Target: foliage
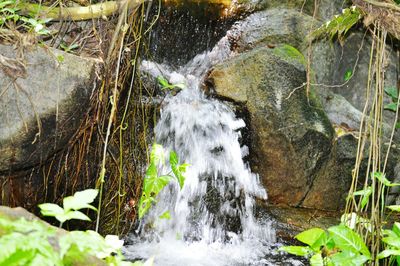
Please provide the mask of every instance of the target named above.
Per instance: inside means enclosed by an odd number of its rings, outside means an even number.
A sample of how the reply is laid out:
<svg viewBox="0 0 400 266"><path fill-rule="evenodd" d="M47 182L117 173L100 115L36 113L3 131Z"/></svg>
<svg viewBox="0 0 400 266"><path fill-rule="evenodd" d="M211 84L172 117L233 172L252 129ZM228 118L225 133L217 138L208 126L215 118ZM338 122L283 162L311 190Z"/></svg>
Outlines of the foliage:
<svg viewBox="0 0 400 266"><path fill-rule="evenodd" d="M297 256L305 256L310 258L310 262L312 266L321 265L362 265L366 262L371 259L371 255L367 247L360 236L348 227L342 224L330 227L327 231L319 228L312 228L297 235L296 239L309 246L285 246L280 248L281 251L284 251Z"/></svg>
<svg viewBox="0 0 400 266"><path fill-rule="evenodd" d="M313 38L317 38L325 35L332 39L336 36L341 43L343 42L345 34L363 17L362 11L355 6L351 6L353 7L343 9L341 15L335 15L332 20L328 21L312 33Z"/></svg>
<svg viewBox="0 0 400 266"><path fill-rule="evenodd" d="M159 175L158 170L161 166L162 168L165 164L165 153L163 148L161 145L154 143L152 149L150 156L150 163L146 172L146 175L144 179L142 193L139 204L139 218L142 218L146 212L150 209L152 203L156 202L156 197L161 191L171 180L176 179L181 189L182 189L185 179L184 173L189 165L185 163L183 164L179 164L179 159L176 153L173 151L170 152L169 163L170 164L172 173L169 173L165 175ZM161 218L169 218L169 213L168 215L164 213ZM173 172L174 176L171 175Z"/></svg>
<svg viewBox="0 0 400 266"><path fill-rule="evenodd" d="M290 45L286 44L281 45L273 49L273 53L279 56L289 60L294 60L300 63L305 66L306 66L307 63L305 58L303 54L294 47Z"/></svg>
<svg viewBox="0 0 400 266"><path fill-rule="evenodd" d="M396 222L392 225L392 229L387 229L382 231L382 237L383 235L382 241L385 245L385 249L378 254L377 257L379 259L383 259L389 257L390 259L391 265L395 260L397 263L397 265L400 265L400 223ZM400 212L400 205L390 205L392 206L387 206L387 208L393 211Z"/></svg>
<svg viewBox="0 0 400 266"><path fill-rule="evenodd" d="M378 259L382 259L388 257L393 257L396 261L399 266L400 264L400 223L396 222L395 222L391 230L390 229L384 230L383 231L383 235L382 242L386 243L386 248L381 252L378 255Z"/></svg>
<svg viewBox="0 0 400 266"><path fill-rule="evenodd" d="M107 236L105 238L93 231L74 231L63 234L57 233L56 229L47 225L43 222L38 220L27 221L24 217L17 220L10 220L4 217L0 217L0 231L2 235L0 238L0 265L44 265L69 265L73 262L81 261L82 262L90 256L96 257L103 260L109 265L130 265L130 263L124 261L120 249L123 243L117 236ZM58 246L54 245L55 240L58 240ZM111 254L118 254L114 256Z"/></svg>
<svg viewBox="0 0 400 266"><path fill-rule="evenodd" d="M185 89L183 88L187 87L183 84L181 83L174 84L170 84L164 77L160 76L158 76L157 79L158 82L161 87L162 90L171 90L175 88Z"/></svg>
<svg viewBox="0 0 400 266"><path fill-rule="evenodd" d="M352 75L353 75L352 70L347 70L345 73L344 77L344 81L347 81L351 79Z"/></svg>
<svg viewBox="0 0 400 266"><path fill-rule="evenodd" d="M372 233L372 225L370 220L359 216L355 213L348 213L341 216L341 224L331 227L326 231L319 228L314 228L298 234L295 238L308 246L285 246L280 248L280 250L299 256L305 256L309 258L311 265L363 265L365 262L373 260L372 256L363 239L355 230L360 227L368 232ZM392 229L382 230L382 243L386 248L377 255L377 259L391 258L392 263L395 259L399 265L400 261L400 223L395 222ZM400 186L400 183L394 183L387 179L384 173L378 172L372 172L371 177L381 184L380 197L382 206L384 206L385 192L388 187ZM371 201L370 196L376 194L372 185L351 194L353 197L360 196L360 204L362 210ZM385 206L392 211L400 212L400 205Z"/></svg>
<svg viewBox="0 0 400 266"><path fill-rule="evenodd" d="M104 261L108 265L132 265L130 262L125 262L120 250L124 242L116 236L109 235L104 238L96 232L91 230L85 231L62 232L38 220L27 221L25 218L14 220L0 216L0 255L0 266L13 265L57 265L70 265L74 262L85 262L90 256ZM71 196L64 198L63 203L64 209L57 205L48 203L40 205L42 214L46 216L53 216L61 222L72 219L88 220L89 218L77 210L85 208L96 209L90 205L96 197L99 191L93 189L89 189L84 191L78 192ZM134 265L141 265L139 262Z"/></svg>
<svg viewBox="0 0 400 266"><path fill-rule="evenodd" d="M397 88L393 87L387 87L389 88L385 88L385 93L391 98L392 102L384 106L385 109L388 110L395 112L398 110L399 106L398 107L399 97L399 93ZM400 128L400 123L399 121L396 125L396 128Z"/></svg>
<svg viewBox="0 0 400 266"><path fill-rule="evenodd" d="M25 28L29 31L32 30L37 34L42 35L47 35L51 33L46 29L45 24L49 22L52 19L40 19L33 17L28 17L18 14L21 9L17 4L16 0L8 0L0 3L0 26L1 26L10 22L15 23L19 23Z"/></svg>
<svg viewBox="0 0 400 266"><path fill-rule="evenodd" d="M75 43L68 45L64 43L61 43L60 46L65 52L71 52L71 51L76 49L79 48L79 45Z"/></svg>
<svg viewBox="0 0 400 266"><path fill-rule="evenodd" d="M57 205L58 204L48 203L40 204L39 207L41 210L42 215L47 216L55 217L60 223L60 228L64 222L68 220L74 219L90 221L90 218L78 210L88 208L96 211L97 209L91 205L90 205L94 200L97 196L99 190L93 189L88 189L83 191L77 192L72 196L66 197L63 200L63 208Z"/></svg>

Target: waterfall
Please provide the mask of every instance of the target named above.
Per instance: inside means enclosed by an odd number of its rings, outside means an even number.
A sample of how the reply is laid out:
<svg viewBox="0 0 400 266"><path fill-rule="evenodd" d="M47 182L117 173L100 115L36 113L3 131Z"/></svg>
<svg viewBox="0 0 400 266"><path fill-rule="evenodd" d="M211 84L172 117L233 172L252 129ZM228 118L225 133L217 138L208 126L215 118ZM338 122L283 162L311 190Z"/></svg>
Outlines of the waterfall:
<svg viewBox="0 0 400 266"><path fill-rule="evenodd" d="M185 175L186 179L182 190L176 182L172 182L157 196L157 202L141 222L135 243L125 248L125 255L129 258L145 258L154 257L156 265L266 265L258 264L267 253L268 245L275 241L275 233L268 221L257 221L254 215L255 199L267 200L267 193L260 183L258 175L251 172L249 165L242 160L248 153L248 147L240 145L241 134L239 130L246 126L244 120L236 118L235 113L227 104L206 96L200 87L206 72L212 65L228 57L227 39L223 38L213 50L199 55L177 71L171 71L168 66L144 60L141 69L154 77L161 76L165 77L172 83L185 83L185 88L175 95L168 95L162 103L161 116L155 128L155 140L165 148L166 152L175 151L179 156L181 161L191 164ZM161 219L157 218L166 211L170 211L171 219ZM170 172L167 165L162 172Z"/></svg>

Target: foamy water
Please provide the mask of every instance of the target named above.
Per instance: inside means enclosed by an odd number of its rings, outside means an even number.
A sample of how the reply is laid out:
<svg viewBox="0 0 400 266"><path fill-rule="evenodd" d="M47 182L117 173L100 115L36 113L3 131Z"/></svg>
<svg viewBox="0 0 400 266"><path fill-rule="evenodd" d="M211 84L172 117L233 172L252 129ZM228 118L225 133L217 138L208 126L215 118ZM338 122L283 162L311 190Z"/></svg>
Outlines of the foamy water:
<svg viewBox="0 0 400 266"><path fill-rule="evenodd" d="M243 120L237 118L232 110L224 103L206 96L200 89L200 83L210 66L228 57L229 53L226 39L222 39L213 51L196 56L192 61L177 71L171 71L168 66L146 61L142 62L142 70L155 77L162 76L166 78L172 83L184 83L187 87L174 96L170 95L164 100L160 119L155 128L156 142L164 146L167 153L174 150L182 161L191 164L185 175L187 179L181 191L177 182L171 182L158 196L157 203L143 219L137 231L138 236L132 245L125 247L124 253L130 259L143 259L154 257L156 265L269 265L264 258L270 251L269 247L275 240L275 233L269 221L257 221L254 216L255 198L267 200L266 190L260 185L259 176L253 173L243 159L248 153L248 148L240 145L241 134L239 130L246 126ZM166 211L170 211L171 220L157 218ZM159 171L165 173L171 172L168 165Z"/></svg>

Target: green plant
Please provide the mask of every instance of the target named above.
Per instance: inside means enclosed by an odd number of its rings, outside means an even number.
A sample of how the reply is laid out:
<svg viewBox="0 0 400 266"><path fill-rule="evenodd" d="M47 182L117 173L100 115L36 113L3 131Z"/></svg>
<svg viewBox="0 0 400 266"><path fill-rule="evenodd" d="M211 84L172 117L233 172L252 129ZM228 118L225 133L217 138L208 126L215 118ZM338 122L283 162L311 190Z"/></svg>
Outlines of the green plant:
<svg viewBox="0 0 400 266"><path fill-rule="evenodd" d="M61 266L64 265L70 265L74 262L85 262L91 256L105 261L107 265L132 265L124 261L120 249L123 243L117 236L106 236L105 238L93 231L75 231L63 233L57 232L56 228L47 225L43 222L39 220L28 221L23 218L16 220L11 220L4 217L0 217L0 231L2 236L0 238L0 266L20 265L23 266L36 265L40 266L51 265Z"/></svg>
<svg viewBox="0 0 400 266"><path fill-rule="evenodd" d="M363 239L355 230L358 229L371 234L376 234L372 223L369 219L358 216L356 213L345 213L342 216L340 225L331 227L326 231L319 228L314 228L298 234L295 238L309 246L284 246L279 249L294 255L309 257L311 265L362 265L368 261L373 261L372 256ZM376 260L383 259L389 257L392 264L395 260L400 264L400 223L395 222L392 229L388 229L382 230L382 244L385 245L385 249L376 255ZM380 199L380 208L387 208L393 211L400 211L400 205L395 205L385 206L385 196L386 190L390 187L399 186L399 183L394 183L387 179L384 173L378 172L371 172L371 179L376 181L380 186L379 192L376 201ZM377 195L373 186L366 186L364 189L353 192L347 200L359 196L359 206L361 211L368 205L371 199L371 195Z"/></svg>
<svg viewBox="0 0 400 266"><path fill-rule="evenodd" d="M384 106L384 108L391 111L396 112L398 108L398 100L399 96L397 88L393 87L387 87L389 88L385 88L385 93L391 98L392 102Z"/></svg>
<svg viewBox="0 0 400 266"><path fill-rule="evenodd" d="M393 87L387 87L389 88L385 88L385 93L391 98L392 102L384 106L385 109L388 110L395 112L397 112L397 111L399 107L399 93L397 88ZM400 128L400 122L397 122L395 127L398 128Z"/></svg>
<svg viewBox="0 0 400 266"><path fill-rule="evenodd" d="M383 241L385 247L383 251L382 251L377 255L378 259L390 258L389 263L389 265L393 265L396 260L398 266L399 264L400 266L400 223L396 222L395 221L391 229L386 229L382 231L382 243ZM389 209L396 212L400 212L400 205L392 205L388 206L385 206Z"/></svg>
<svg viewBox="0 0 400 266"><path fill-rule="evenodd" d="M8 21L13 21L14 23L18 21L20 17L18 14L18 12L20 9L15 6L15 1L11 0L7 1L5 1L0 3L0 26L4 24Z"/></svg>
<svg viewBox="0 0 400 266"><path fill-rule="evenodd" d="M336 15L329 21L328 21L312 33L312 37L317 38L326 35L333 39L336 35L340 43L343 43L345 34L364 16L361 10L355 6L351 6L353 7L343 9L341 15Z"/></svg>
<svg viewBox="0 0 400 266"><path fill-rule="evenodd" d="M383 251L378 254L378 259L381 259L389 257L391 258L390 263L391 265L395 260L397 263L397 265L400 265L400 223L396 222L395 222L392 228L392 229L383 230L382 234L383 234L382 242L384 242L386 246L386 247Z"/></svg>
<svg viewBox="0 0 400 266"><path fill-rule="evenodd" d="M350 80L353 75L353 74L352 70L347 70L345 73L344 77L344 81L346 81Z"/></svg>
<svg viewBox="0 0 400 266"><path fill-rule="evenodd" d="M181 189L184 184L185 178L184 174L189 164L179 164L179 159L176 153L173 151L170 152L169 161L171 168L171 172L167 174L159 175L158 170L161 167L165 165L165 153L163 148L161 145L154 143L152 149L150 156L150 162L143 182L143 186L142 193L139 203L139 218L142 218L146 212L150 209L151 205L156 202L156 197L161 191L171 180L176 179ZM163 213L160 218L165 218L167 219L171 216L169 214Z"/></svg>
<svg viewBox="0 0 400 266"><path fill-rule="evenodd" d="M77 192L72 196L66 197L63 200L63 208L56 204L50 203L45 203L38 206L41 210L41 214L45 216L55 217L60 223L60 228L62 225L65 221L73 219L83 220L90 221L90 218L78 210L88 208L97 211L97 209L91 205L90 205L94 200L97 197L98 191L97 189L88 189L83 191Z"/></svg>
<svg viewBox="0 0 400 266"><path fill-rule="evenodd" d="M108 235L104 238L95 231L77 231L67 232L58 230L54 227L50 226L39 220L34 220L28 221L24 218L14 220L0 216L0 266L17 265L37 266L53 265L57 266L68 265L77 262L86 262L91 256L103 261L108 265L120 266L131 265L143 265L140 261L134 264L124 261L121 251L123 241L119 240L118 236ZM85 208L96 209L90 205L96 197L99 191L93 189L89 189L84 191L78 192L73 195L63 199L63 208L55 204L46 203L39 206L43 215L48 216L54 216L61 224L65 221L73 219L88 220L90 219L78 210Z"/></svg>
<svg viewBox="0 0 400 266"><path fill-rule="evenodd" d="M362 265L371 259L371 255L361 236L345 225L342 224L330 227L327 231L319 228L313 228L296 235L296 239L309 246L285 246L280 248L280 250L298 256L305 256L310 258L310 263L312 266L323 265Z"/></svg>
<svg viewBox="0 0 400 266"><path fill-rule="evenodd" d="M276 47L272 50L274 54L288 60L294 60L300 63L305 66L307 65L307 62L304 56L299 50L292 46L287 44L284 44Z"/></svg>
<svg viewBox="0 0 400 266"><path fill-rule="evenodd" d="M52 20L50 19L37 19L35 16L29 17L18 14L21 10L16 0L8 0L0 3L0 27L8 22L12 22L14 23L21 22L22 26L28 30L28 31L32 30L36 33L40 35L46 35L50 34L50 31L46 29L45 24Z"/></svg>
<svg viewBox="0 0 400 266"><path fill-rule="evenodd" d="M158 82L161 87L162 90L171 90L175 88L185 89L183 88L187 87L183 84L181 83L174 84L170 84L164 77L160 76L158 76L157 79Z"/></svg>
<svg viewBox="0 0 400 266"><path fill-rule="evenodd" d="M70 52L75 49L79 48L79 45L75 43L73 43L69 45L65 44L66 43L61 43L60 46L65 52Z"/></svg>
<svg viewBox="0 0 400 266"><path fill-rule="evenodd" d="M41 19L29 18L21 16L20 19L21 21L25 22L23 26L29 30L34 30L34 32L40 35L46 35L50 34L50 31L46 29L45 24L52 20L50 19Z"/></svg>

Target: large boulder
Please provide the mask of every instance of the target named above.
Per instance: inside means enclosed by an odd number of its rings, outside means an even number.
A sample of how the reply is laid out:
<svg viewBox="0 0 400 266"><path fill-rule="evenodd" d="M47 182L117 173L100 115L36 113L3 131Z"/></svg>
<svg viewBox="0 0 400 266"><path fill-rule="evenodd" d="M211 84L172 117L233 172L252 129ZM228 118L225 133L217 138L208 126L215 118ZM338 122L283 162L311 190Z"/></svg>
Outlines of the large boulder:
<svg viewBox="0 0 400 266"><path fill-rule="evenodd" d="M299 49L301 48L307 35L312 28L317 26L318 22L308 15L292 9L278 8L272 8L252 14L245 19L235 24L227 34L228 38L230 41L232 49L237 52L242 52L257 47L269 46L269 47L285 43L289 44Z"/></svg>
<svg viewBox="0 0 400 266"><path fill-rule="evenodd" d="M94 85L94 73L99 60L83 58L54 49L50 48L37 47L32 50L24 51L22 60L19 53L10 46L0 45L0 86L1 90L0 105L0 173L27 169L43 162L58 150L62 148L76 131L86 111Z"/></svg>
<svg viewBox="0 0 400 266"><path fill-rule="evenodd" d="M266 47L255 49L232 58L214 67L209 78L217 95L243 105L249 114L248 124L251 138L250 150L252 169L260 175L261 179L268 191L269 201L274 204L284 204L294 206L300 206L311 189L315 178L327 163L331 153L334 133L332 126L313 95L311 90L308 96L304 84L306 77L303 58L288 46L282 46L271 49ZM322 209L327 208L324 202L318 202L314 207ZM329 188L336 192L336 184Z"/></svg>

